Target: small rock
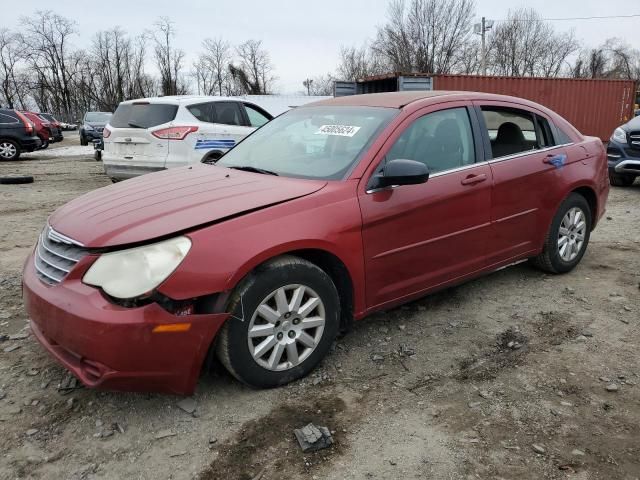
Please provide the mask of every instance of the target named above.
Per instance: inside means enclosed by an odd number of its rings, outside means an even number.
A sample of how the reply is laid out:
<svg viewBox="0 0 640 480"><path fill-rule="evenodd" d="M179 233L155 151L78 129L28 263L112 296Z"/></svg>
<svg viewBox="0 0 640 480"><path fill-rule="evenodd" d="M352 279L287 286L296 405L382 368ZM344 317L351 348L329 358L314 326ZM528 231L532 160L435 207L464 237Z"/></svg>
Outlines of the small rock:
<svg viewBox="0 0 640 480"><path fill-rule="evenodd" d="M98 428L103 426L103 422L100 420L96 420L95 425Z"/></svg>
<svg viewBox="0 0 640 480"><path fill-rule="evenodd" d="M533 443L532 448L537 454L545 454L546 451L544 447L540 445L536 444L534 444Z"/></svg>
<svg viewBox="0 0 640 480"><path fill-rule="evenodd" d="M39 374L39 370L37 369L31 369L25 374L28 376L35 376Z"/></svg>
<svg viewBox="0 0 640 480"><path fill-rule="evenodd" d="M40 430L33 428L28 430L27 429L26 434L28 436L32 436L36 434Z"/></svg>
<svg viewBox="0 0 640 480"><path fill-rule="evenodd" d="M630 323L628 319L620 318L619 319L620 321L625 324L629 324Z"/></svg>
<svg viewBox="0 0 640 480"><path fill-rule="evenodd" d="M333 439L329 430L327 427L320 426L316 426L312 423L310 423L302 428L294 430L294 433L303 452L311 452L330 447L333 443Z"/></svg>
<svg viewBox="0 0 640 480"><path fill-rule="evenodd" d="M9 336L9 340L18 340L25 339L29 337L29 334L27 333L17 333L19 334L14 334Z"/></svg>
<svg viewBox="0 0 640 480"><path fill-rule="evenodd" d="M5 392L1 390L0 391L0 400L4 399L6 396Z"/></svg>
<svg viewBox="0 0 640 480"><path fill-rule="evenodd" d="M567 407L573 407L573 404L569 402L565 401L561 401L560 404L561 405Z"/></svg>
<svg viewBox="0 0 640 480"><path fill-rule="evenodd" d="M184 399L177 403L177 407L189 414L193 414L195 412L197 405L195 401L192 397L189 397Z"/></svg>
<svg viewBox="0 0 640 480"><path fill-rule="evenodd" d="M611 392L616 392L619 390L619 386L617 384L613 383L609 384L605 387L606 391Z"/></svg>
<svg viewBox="0 0 640 480"><path fill-rule="evenodd" d="M482 405L482 402L469 402L468 404L469 408L474 408L478 407Z"/></svg>
<svg viewBox="0 0 640 480"><path fill-rule="evenodd" d="M101 438L108 438L114 435L114 430L109 429L104 431L103 431L101 435Z"/></svg>
<svg viewBox="0 0 640 480"><path fill-rule="evenodd" d="M575 293L575 289L571 287L565 287L564 291L569 294L573 294Z"/></svg>
<svg viewBox="0 0 640 480"><path fill-rule="evenodd" d="M593 337L593 332L588 331L584 331L583 333L582 331L582 335L589 338Z"/></svg>
<svg viewBox="0 0 640 480"><path fill-rule="evenodd" d="M172 457L177 457L185 455L188 452L184 451L181 451L177 452L169 454L169 457L174 458Z"/></svg>
<svg viewBox="0 0 640 480"><path fill-rule="evenodd" d="M379 354L375 353L371 355L371 360L375 362L380 362L384 360L384 356L383 356Z"/></svg>
<svg viewBox="0 0 640 480"><path fill-rule="evenodd" d="M5 353L9 353L14 351L20 348L22 346L15 344L9 346L4 348L3 350Z"/></svg>
<svg viewBox="0 0 640 480"><path fill-rule="evenodd" d="M397 464L398 463L393 460L389 460L389 464L392 466L396 466Z"/></svg>
<svg viewBox="0 0 640 480"><path fill-rule="evenodd" d="M176 436L176 433L169 429L164 429L166 430L162 430L155 435L155 439L158 440L170 437Z"/></svg>
<svg viewBox="0 0 640 480"><path fill-rule="evenodd" d="M209 445L213 445L217 443L218 441L218 439L214 437L211 437L209 440Z"/></svg>
<svg viewBox="0 0 640 480"><path fill-rule="evenodd" d="M606 383L610 382L612 380L608 377L602 376L598 378L600 379L599 380Z"/></svg>
<svg viewBox="0 0 640 480"><path fill-rule="evenodd" d="M577 342L586 342L588 340L586 336L582 335L579 335L576 339Z"/></svg>
<svg viewBox="0 0 640 480"><path fill-rule="evenodd" d="M578 449L573 449L575 450L572 450L571 454L575 456L584 456L585 454L584 452Z"/></svg>
<svg viewBox="0 0 640 480"><path fill-rule="evenodd" d="M632 308L629 306L625 305L623 308L625 311L630 312L632 311Z"/></svg>
<svg viewBox="0 0 640 480"><path fill-rule="evenodd" d="M488 391L484 390L480 390L478 393L479 396L483 398L488 399L490 397L490 393Z"/></svg>
<svg viewBox="0 0 640 480"><path fill-rule="evenodd" d="M406 326L404 325L400 325L398 326L399 330L404 331L406 328Z"/></svg>
<svg viewBox="0 0 640 480"><path fill-rule="evenodd" d="M67 400L66 404L69 409L73 407L75 404L75 398L72 397Z"/></svg>

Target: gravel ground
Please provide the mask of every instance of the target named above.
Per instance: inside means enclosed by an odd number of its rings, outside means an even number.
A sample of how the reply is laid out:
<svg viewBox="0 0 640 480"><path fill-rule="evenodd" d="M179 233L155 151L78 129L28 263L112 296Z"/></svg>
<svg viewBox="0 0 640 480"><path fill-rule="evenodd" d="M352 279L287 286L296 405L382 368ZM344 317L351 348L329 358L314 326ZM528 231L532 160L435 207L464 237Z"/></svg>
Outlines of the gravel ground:
<svg viewBox="0 0 640 480"><path fill-rule="evenodd" d="M0 164L0 173L27 173L36 176L32 185L0 185L0 471L0 478L138 479L374 479L405 478L640 479L640 282L640 185L611 191L607 215L593 235L587 254L577 269L564 276L547 276L524 263L366 319L336 343L332 353L310 377L283 388L259 392L239 384L217 366L201 379L190 409L181 397L105 392L79 388L28 334L20 292L20 268L49 214L60 204L85 192L108 184L100 163L77 148L77 134L71 131L57 154L55 144L48 152L24 156L20 161ZM324 451L302 454L292 431L310 422L332 429L335 444Z"/></svg>

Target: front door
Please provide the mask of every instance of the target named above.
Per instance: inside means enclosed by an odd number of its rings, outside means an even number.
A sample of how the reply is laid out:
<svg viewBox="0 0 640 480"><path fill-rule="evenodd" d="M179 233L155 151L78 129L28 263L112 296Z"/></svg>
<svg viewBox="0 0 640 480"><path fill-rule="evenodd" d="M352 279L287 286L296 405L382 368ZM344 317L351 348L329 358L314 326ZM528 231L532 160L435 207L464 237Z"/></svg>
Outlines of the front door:
<svg viewBox="0 0 640 480"><path fill-rule="evenodd" d="M482 159L474 111L468 109L463 102L447 103L447 108L432 106L411 116L391 137L378 156L377 163L399 158L411 159L423 162L429 167L430 177L426 183L371 191L361 190L359 198L363 220L363 237L366 273L367 304L370 308L421 293L483 268L486 264L487 242L490 224L491 190L492 181L490 167Z"/></svg>

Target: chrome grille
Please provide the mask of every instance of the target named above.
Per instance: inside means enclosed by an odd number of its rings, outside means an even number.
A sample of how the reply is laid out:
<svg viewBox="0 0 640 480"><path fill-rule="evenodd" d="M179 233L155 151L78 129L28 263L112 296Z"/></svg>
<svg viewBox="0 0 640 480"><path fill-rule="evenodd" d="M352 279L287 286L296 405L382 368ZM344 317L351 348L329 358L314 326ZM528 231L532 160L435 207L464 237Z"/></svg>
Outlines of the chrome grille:
<svg viewBox="0 0 640 480"><path fill-rule="evenodd" d="M640 131L631 131L629 135L629 144L631 148L640 150Z"/></svg>
<svg viewBox="0 0 640 480"><path fill-rule="evenodd" d="M51 227L47 226L40 235L37 245L34 257L35 268L38 276L43 282L52 285L60 283L78 262L87 254L87 250L82 247L79 243L54 231Z"/></svg>

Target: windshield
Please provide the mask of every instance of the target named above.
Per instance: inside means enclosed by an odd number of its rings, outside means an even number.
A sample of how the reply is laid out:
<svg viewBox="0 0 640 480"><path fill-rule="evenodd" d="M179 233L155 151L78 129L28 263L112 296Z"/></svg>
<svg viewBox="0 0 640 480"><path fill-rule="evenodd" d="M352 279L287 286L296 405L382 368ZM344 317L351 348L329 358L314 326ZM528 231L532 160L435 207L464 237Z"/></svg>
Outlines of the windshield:
<svg viewBox="0 0 640 480"><path fill-rule="evenodd" d="M328 106L294 108L266 124L222 157L216 164L232 168L249 167L271 172L284 176L301 178L335 180L344 178L376 136L399 111L395 109L374 107Z"/></svg>
<svg viewBox="0 0 640 480"><path fill-rule="evenodd" d="M111 117L112 115L111 113L101 112L88 112L85 117L85 121L88 122L103 123L107 123Z"/></svg>

